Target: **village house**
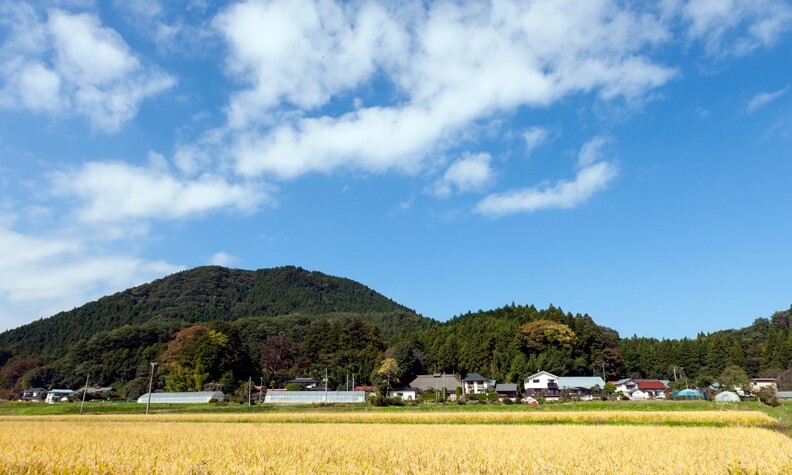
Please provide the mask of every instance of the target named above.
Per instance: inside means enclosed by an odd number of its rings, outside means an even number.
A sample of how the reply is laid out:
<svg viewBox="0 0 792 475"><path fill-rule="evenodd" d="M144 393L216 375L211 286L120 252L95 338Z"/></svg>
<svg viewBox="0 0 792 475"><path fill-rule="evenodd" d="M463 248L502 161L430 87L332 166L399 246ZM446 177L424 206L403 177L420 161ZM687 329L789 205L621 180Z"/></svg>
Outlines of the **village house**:
<svg viewBox="0 0 792 475"><path fill-rule="evenodd" d="M20 400L24 401L35 402L41 402L45 400L47 392L47 390L43 388L28 388L30 389L25 389L22 393Z"/></svg>
<svg viewBox="0 0 792 475"><path fill-rule="evenodd" d="M543 370L526 378L524 383L525 395L533 397L542 397L549 400L556 400L563 397L580 398L587 398L592 396L592 388L604 388L605 382L600 377L592 376L571 376L559 377Z"/></svg>
<svg viewBox="0 0 792 475"><path fill-rule="evenodd" d="M556 399L560 397L560 391L558 387L558 377L546 371L541 371L525 378L524 383L524 392L526 396Z"/></svg>
<svg viewBox="0 0 792 475"><path fill-rule="evenodd" d="M388 397L393 398L398 398L404 401L415 401L419 392L417 388L408 387L402 388L392 389L388 391Z"/></svg>
<svg viewBox="0 0 792 475"><path fill-rule="evenodd" d="M777 390L777 382L775 378L751 378L751 392L755 394L756 393L763 388L768 387L773 388L771 389Z"/></svg>
<svg viewBox="0 0 792 475"><path fill-rule="evenodd" d="M642 379L626 378L613 383L617 391L633 400L660 399L665 399L670 388L666 384L659 380L653 379Z"/></svg>
<svg viewBox="0 0 792 475"><path fill-rule="evenodd" d="M516 402L518 395L518 384L514 383L502 383L495 386L495 390L499 400L509 399Z"/></svg>
<svg viewBox="0 0 792 475"><path fill-rule="evenodd" d="M445 388L449 399L454 400L456 399L455 394L457 388L462 388L462 384L458 378L452 374L437 373L430 375L419 375L410 383L410 387L418 389L421 392L430 392L439 391Z"/></svg>
<svg viewBox="0 0 792 475"><path fill-rule="evenodd" d="M492 385L490 380L477 373L469 373L463 380L464 394L486 394Z"/></svg>

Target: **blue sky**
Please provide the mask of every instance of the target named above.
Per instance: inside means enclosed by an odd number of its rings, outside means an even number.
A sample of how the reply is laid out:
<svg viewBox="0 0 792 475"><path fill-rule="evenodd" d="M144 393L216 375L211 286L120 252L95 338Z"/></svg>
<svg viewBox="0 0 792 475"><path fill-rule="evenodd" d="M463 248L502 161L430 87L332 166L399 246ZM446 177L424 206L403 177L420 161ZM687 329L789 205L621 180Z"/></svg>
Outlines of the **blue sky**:
<svg viewBox="0 0 792 475"><path fill-rule="evenodd" d="M792 3L780 0L667 0L659 2L580 1L404 2L263 1L203 2L53 0L30 3L0 0L0 309L1 331L183 269L209 264L252 269L290 264L354 279L423 314L437 319L514 302L583 313L627 336L679 337L746 325L792 304L792 186Z"/></svg>

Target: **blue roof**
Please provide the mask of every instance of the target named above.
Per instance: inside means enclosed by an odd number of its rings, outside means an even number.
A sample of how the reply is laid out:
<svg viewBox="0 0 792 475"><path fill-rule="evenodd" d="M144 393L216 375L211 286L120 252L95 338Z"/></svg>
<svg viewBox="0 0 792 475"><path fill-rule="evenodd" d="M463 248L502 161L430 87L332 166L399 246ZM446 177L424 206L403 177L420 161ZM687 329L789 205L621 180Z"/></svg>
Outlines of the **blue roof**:
<svg viewBox="0 0 792 475"><path fill-rule="evenodd" d="M582 388L589 389L595 386L599 386L600 388L604 388L605 382L601 377L593 376L565 376L563 377L559 377L557 383L559 388Z"/></svg>

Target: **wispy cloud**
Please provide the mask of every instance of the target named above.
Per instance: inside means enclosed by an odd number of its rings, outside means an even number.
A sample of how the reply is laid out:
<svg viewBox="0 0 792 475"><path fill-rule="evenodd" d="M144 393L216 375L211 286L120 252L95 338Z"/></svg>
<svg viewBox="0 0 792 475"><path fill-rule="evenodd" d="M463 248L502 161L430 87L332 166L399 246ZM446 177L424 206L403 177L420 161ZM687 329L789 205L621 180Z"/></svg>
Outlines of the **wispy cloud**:
<svg viewBox="0 0 792 475"><path fill-rule="evenodd" d="M219 251L211 256L207 263L210 265L223 266L229 266L234 264L238 262L239 258L222 251Z"/></svg>
<svg viewBox="0 0 792 475"><path fill-rule="evenodd" d="M755 95L748 103L746 107L747 113L752 113L764 106L767 105L783 96L788 92L788 88L784 88L778 91L761 93Z"/></svg>
<svg viewBox="0 0 792 475"><path fill-rule="evenodd" d="M527 152L528 156L538 147L548 139L549 133L546 128L538 127L531 127L522 133L522 138L524 139Z"/></svg>
<svg viewBox="0 0 792 475"><path fill-rule="evenodd" d="M0 314L0 331L17 326L36 317L48 317L58 311L74 307L92 299L136 285L178 271L180 267L166 262L142 259L109 250L105 252L98 251L99 243L85 240L79 237L49 236L44 237L16 232L6 227L0 227L0 247L5 255L0 261L0 300L3 304Z"/></svg>
<svg viewBox="0 0 792 475"><path fill-rule="evenodd" d="M616 167L612 162L600 161L601 147L606 143L606 139L599 136L586 143L581 149L577 164L578 170L573 180L562 180L552 185L543 185L493 194L486 197L475 206L474 211L487 216L495 217L524 212L532 212L545 209L567 209L574 208L586 201L597 192L603 190L619 174Z"/></svg>
<svg viewBox="0 0 792 475"><path fill-rule="evenodd" d="M442 197L446 197L450 195L455 191L461 193L480 190L492 182L493 178L493 171L491 167L492 157L487 153L481 153L477 154L466 154L460 159L451 164L447 169L442 177L435 184L433 188L433 193L438 196Z"/></svg>
<svg viewBox="0 0 792 475"><path fill-rule="evenodd" d="M709 54L720 56L742 56L760 47L773 46L783 32L792 29L792 6L785 0L684 0L680 2L667 2L679 6L682 17L688 24L688 35L691 40L701 41Z"/></svg>

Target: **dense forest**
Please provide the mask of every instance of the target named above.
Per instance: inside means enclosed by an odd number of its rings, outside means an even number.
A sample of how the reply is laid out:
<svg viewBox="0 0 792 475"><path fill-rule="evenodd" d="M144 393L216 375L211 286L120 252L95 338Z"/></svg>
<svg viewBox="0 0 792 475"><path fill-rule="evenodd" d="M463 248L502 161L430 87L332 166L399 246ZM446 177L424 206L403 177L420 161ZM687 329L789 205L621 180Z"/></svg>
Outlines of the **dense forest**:
<svg viewBox="0 0 792 475"><path fill-rule="evenodd" d="M161 279L0 334L0 398L12 397L25 387L78 388L89 374L93 386L112 386L116 397L133 398L146 391L150 362L158 362L156 386L162 390L179 391L219 388L231 394L250 378L269 387L283 387L289 379L300 376L321 376L328 368L330 388L343 387L351 377L359 384L379 384L382 377L378 369L385 358L393 358L398 365L391 378L406 385L419 373L444 372L465 375L473 371L503 382L517 382L534 371L545 370L560 375L603 375L607 379L634 377L674 379L685 385L703 385L737 373L747 376L774 376L786 382L792 374L792 307L737 330L727 330L676 340L639 337L621 338L615 330L596 324L590 316L567 313L554 305L546 309L511 304L497 309L461 315L442 323L426 318L354 281L292 267L248 271L203 266Z"/></svg>

